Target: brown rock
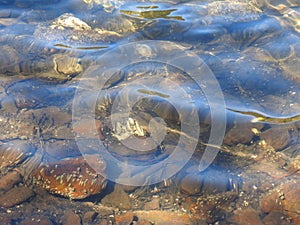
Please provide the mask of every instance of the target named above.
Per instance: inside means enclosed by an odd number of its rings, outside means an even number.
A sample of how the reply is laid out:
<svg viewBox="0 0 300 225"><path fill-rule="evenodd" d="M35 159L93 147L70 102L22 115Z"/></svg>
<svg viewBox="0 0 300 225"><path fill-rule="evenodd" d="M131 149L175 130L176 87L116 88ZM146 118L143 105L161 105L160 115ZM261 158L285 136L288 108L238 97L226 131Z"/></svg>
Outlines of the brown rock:
<svg viewBox="0 0 300 225"><path fill-rule="evenodd" d="M287 126L286 127L280 126L282 127L273 127L265 131L260 134L261 139L265 140L267 144L271 145L275 150L280 150L284 148L290 143L291 139L291 137L289 131L292 128Z"/></svg>
<svg viewBox="0 0 300 225"><path fill-rule="evenodd" d="M21 203L24 202L36 194L30 189L22 186L23 187L17 187L13 188L0 197L0 206L3 207L11 207Z"/></svg>
<svg viewBox="0 0 300 225"><path fill-rule="evenodd" d="M270 193L265 196L264 196L260 202L260 207L264 212L268 213L272 211L279 211L283 209L282 207L282 203L280 197L281 196L280 192L279 192L274 191Z"/></svg>
<svg viewBox="0 0 300 225"><path fill-rule="evenodd" d="M117 225L127 225L132 223L134 218L134 214L131 212L127 212L127 213L119 215L117 214L115 217L115 221Z"/></svg>
<svg viewBox="0 0 300 225"><path fill-rule="evenodd" d="M137 221L148 221L152 223L152 224L167 225L189 224L192 224L196 223L196 221L187 214L179 212L167 211L154 210L150 211L134 211L133 214L135 216ZM199 221L199 224L197 220L198 225L204 224Z"/></svg>
<svg viewBox="0 0 300 225"><path fill-rule="evenodd" d="M10 171L12 172L9 172L4 176L0 179L0 190L6 191L10 190L13 186L21 182L22 181L22 177L21 176L18 172L14 171Z"/></svg>
<svg viewBox="0 0 300 225"><path fill-rule="evenodd" d="M260 218L258 212L251 208L247 208L247 209L238 210L234 211L234 215L230 218L229 219L230 222L235 224L244 225L263 225L263 223Z"/></svg>
<svg viewBox="0 0 300 225"><path fill-rule="evenodd" d="M268 215L264 217L263 221L265 225L288 225L291 224L287 221L283 219L286 217L286 216L280 212L276 211L273 211L268 214Z"/></svg>
<svg viewBox="0 0 300 225"><path fill-rule="evenodd" d="M62 219L62 221L63 225L81 225L81 220L80 216L75 213L72 211L66 211L63 216Z"/></svg>
<svg viewBox="0 0 300 225"><path fill-rule="evenodd" d="M83 218L83 222L86 223L94 222L93 221L93 219L94 221L97 216L99 214L93 211L89 211L85 213Z"/></svg>
<svg viewBox="0 0 300 225"><path fill-rule="evenodd" d="M236 126L238 127L234 127L228 131L224 139L224 144L228 145L232 145L240 143L245 144L249 143L253 138L254 137L254 133L252 132L251 127L250 127Z"/></svg>
<svg viewBox="0 0 300 225"><path fill-rule="evenodd" d="M188 174L182 179L181 184L181 191L184 193L191 194L191 195L199 193L201 190L201 189L203 182L203 178L201 175L193 174Z"/></svg>
<svg viewBox="0 0 300 225"><path fill-rule="evenodd" d="M101 175L97 173L94 169L97 165L99 171L104 171L106 164L98 154L94 155L85 156L85 158L81 157L66 159L40 166L35 170L33 172L34 183L38 185L52 193L58 194L72 199L82 199L92 195L101 193L106 186L106 179ZM95 166L91 165L95 163ZM87 163L86 158L88 161Z"/></svg>
<svg viewBox="0 0 300 225"><path fill-rule="evenodd" d="M278 165L279 163L272 161L271 161L268 159L262 159L259 163L251 165L250 168L254 171L262 171L272 177L276 179L280 179L288 175L287 171L283 170L280 165Z"/></svg>
<svg viewBox="0 0 300 225"><path fill-rule="evenodd" d="M124 214L118 215L116 215L116 224L119 225L124 225L133 224L133 220L135 224L142 224L147 225L151 224L168 225L189 224L193 224L193 220L186 214L183 214L179 212L174 212L164 211L155 210L151 211L140 211L128 212ZM203 224L201 223L197 223L198 225Z"/></svg>
<svg viewBox="0 0 300 225"><path fill-rule="evenodd" d="M209 194L213 194L223 192L227 192L225 191L229 190L229 178L225 171L220 171L222 172L215 170L208 170L203 173L204 178L204 181L202 187L202 192Z"/></svg>
<svg viewBox="0 0 300 225"><path fill-rule="evenodd" d="M53 225L52 221L47 217L45 216L32 216L34 217L27 218L21 221L20 225Z"/></svg>
<svg viewBox="0 0 300 225"><path fill-rule="evenodd" d="M293 220L294 224L300 224L300 187L299 182L291 182L289 183L283 184L282 186L274 190L269 194L264 197L260 202L261 208L264 212L269 212L278 211L287 213Z"/></svg>
<svg viewBox="0 0 300 225"><path fill-rule="evenodd" d="M91 203L91 205L96 213L97 213L97 218L108 218L114 215L115 213L113 208L105 206L101 204L97 205L97 206L93 203Z"/></svg>
<svg viewBox="0 0 300 225"><path fill-rule="evenodd" d="M160 207L160 199L157 197L153 197L153 199L149 202L145 203L144 208L144 210L158 210Z"/></svg>
<svg viewBox="0 0 300 225"><path fill-rule="evenodd" d="M102 199L101 203L107 206L116 207L123 210L127 210L131 208L131 204L130 199L128 195L121 187L117 186L115 186L114 191L111 193L107 195Z"/></svg>

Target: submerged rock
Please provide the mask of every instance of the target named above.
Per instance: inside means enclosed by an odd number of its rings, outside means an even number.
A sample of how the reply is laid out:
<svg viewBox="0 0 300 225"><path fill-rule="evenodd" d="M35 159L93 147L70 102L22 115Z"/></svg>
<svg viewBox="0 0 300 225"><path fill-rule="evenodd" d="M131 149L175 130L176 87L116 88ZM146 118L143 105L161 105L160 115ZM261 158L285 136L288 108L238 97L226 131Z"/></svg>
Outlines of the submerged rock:
<svg viewBox="0 0 300 225"><path fill-rule="evenodd" d="M99 174L87 163L83 157L75 157L77 158L66 159L44 165L42 165L35 170L32 175L35 183L45 189L52 193L58 194L71 199L82 199L87 197L91 195L98 194L105 188L106 184L106 180L103 175ZM98 167L103 172L105 168L105 163L102 159L97 156L91 156Z"/></svg>

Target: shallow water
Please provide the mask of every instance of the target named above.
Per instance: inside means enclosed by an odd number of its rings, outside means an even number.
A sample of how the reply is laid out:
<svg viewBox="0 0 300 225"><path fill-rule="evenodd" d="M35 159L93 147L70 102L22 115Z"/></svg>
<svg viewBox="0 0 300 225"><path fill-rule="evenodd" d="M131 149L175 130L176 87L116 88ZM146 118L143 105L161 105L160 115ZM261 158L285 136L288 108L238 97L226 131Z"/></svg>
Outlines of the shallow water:
<svg viewBox="0 0 300 225"><path fill-rule="evenodd" d="M300 3L296 1L245 1L241 0L213 1L116 1L52 0L8 1L0 0L0 156L1 178L13 171L18 171L25 179L11 187L29 186L38 196L11 205L12 212L19 212L17 219L9 215L6 206L1 205L1 216L7 218L13 224L19 224L28 215L37 215L33 210L39 203L42 209L46 204L39 198L53 198L40 190L38 185L55 194L55 202L63 202L64 208L72 210L83 219L87 204L98 213L106 206L109 213L82 224L93 224L102 220L108 223L133 223L137 217L152 224L165 224L163 210L175 211L173 224L189 223L202 224L243 224L242 217L249 219L249 224L270 223L271 215L279 215L281 222L296 224L300 221L298 204L280 202L281 208L276 206L276 198L267 198L268 194L280 190L285 191L287 202L300 201L300 190L296 188L291 199L290 183L299 183L300 75ZM109 180L107 186L94 195L95 191L74 188L76 195L88 199L67 204L61 196L74 198L66 191L62 173L60 182L55 176L51 185L37 177L53 175L42 173L39 166L44 165L56 168L55 163L71 168L78 163L63 160L75 159L81 155L86 156L87 163L98 173ZM64 224L64 212L56 211L54 202L49 213L39 213L57 224ZM127 221L119 215L122 210L132 211L133 218ZM95 159L87 156L99 155L106 168L95 166ZM77 174L84 176L80 171L91 168L84 164ZM0 188L3 199L9 191ZM151 217L144 216L143 211L151 211ZM125 199L129 203L125 206L119 203ZM181 213L190 217L188 221ZM32 210L23 211L25 206Z"/></svg>

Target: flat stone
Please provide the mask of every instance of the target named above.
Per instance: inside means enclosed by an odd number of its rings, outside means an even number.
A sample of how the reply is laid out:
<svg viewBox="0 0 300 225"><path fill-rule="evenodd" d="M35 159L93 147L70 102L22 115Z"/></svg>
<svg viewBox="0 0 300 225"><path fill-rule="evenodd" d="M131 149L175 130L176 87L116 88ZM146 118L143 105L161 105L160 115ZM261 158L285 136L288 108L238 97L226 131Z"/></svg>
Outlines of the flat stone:
<svg viewBox="0 0 300 225"><path fill-rule="evenodd" d="M93 195L101 193L106 186L106 178L97 172L104 172L106 165L104 160L97 154L94 155L85 155L85 157L79 157L69 158L49 163L46 165L42 165L34 170L32 174L35 184L49 191L49 192L61 195L71 199L82 199L87 197Z"/></svg>
<svg viewBox="0 0 300 225"><path fill-rule="evenodd" d="M34 196L35 194L31 189L27 187L21 186L22 187L17 187L13 188L0 197L0 206L3 207L9 208L10 207L17 205L26 201L30 198Z"/></svg>

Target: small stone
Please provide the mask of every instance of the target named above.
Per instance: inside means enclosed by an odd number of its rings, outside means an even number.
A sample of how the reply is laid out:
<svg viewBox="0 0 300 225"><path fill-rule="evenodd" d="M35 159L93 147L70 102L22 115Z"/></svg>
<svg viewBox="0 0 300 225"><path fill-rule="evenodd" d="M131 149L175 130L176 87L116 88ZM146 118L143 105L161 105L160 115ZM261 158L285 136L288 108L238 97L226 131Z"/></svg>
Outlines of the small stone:
<svg viewBox="0 0 300 225"><path fill-rule="evenodd" d="M63 216L62 219L62 221L63 225L81 225L81 220L80 216L75 213L72 211L66 211Z"/></svg>
<svg viewBox="0 0 300 225"><path fill-rule="evenodd" d="M233 128L228 131L224 140L224 144L228 145L232 145L240 143L246 144L250 142L251 142L252 138L253 140L254 134L250 127L240 127L238 126Z"/></svg>
<svg viewBox="0 0 300 225"><path fill-rule="evenodd" d="M154 197L150 202L145 203L144 208L144 210L158 210L160 207L160 199L158 197Z"/></svg>
<svg viewBox="0 0 300 225"><path fill-rule="evenodd" d="M93 221L93 219L94 221L97 216L99 214L93 211L89 211L85 213L83 218L83 222L86 223L94 222Z"/></svg>
<svg viewBox="0 0 300 225"><path fill-rule="evenodd" d="M184 193L190 194L191 195L199 193L203 184L203 177L199 175L193 174L189 174L183 178L181 182L181 191Z"/></svg>
<svg viewBox="0 0 300 225"><path fill-rule="evenodd" d="M0 197L0 207L6 207L8 208L19 204L24 202L35 195L35 194L32 190L27 187L17 187L13 188Z"/></svg>
<svg viewBox="0 0 300 225"><path fill-rule="evenodd" d="M203 173L204 178L204 181L202 187L202 192L206 193L207 194L212 194L225 192L229 190L229 178L227 174L223 171L224 172L221 172L217 170L208 170Z"/></svg>
<svg viewBox="0 0 300 225"><path fill-rule="evenodd" d="M134 218L134 214L131 212L127 212L127 213L119 215L117 214L115 217L115 221L117 225L123 225L132 224Z"/></svg>

